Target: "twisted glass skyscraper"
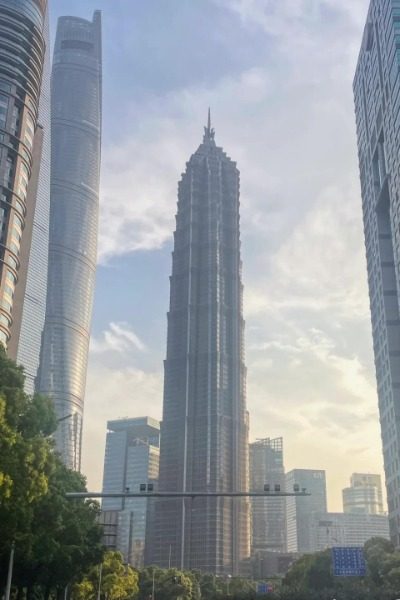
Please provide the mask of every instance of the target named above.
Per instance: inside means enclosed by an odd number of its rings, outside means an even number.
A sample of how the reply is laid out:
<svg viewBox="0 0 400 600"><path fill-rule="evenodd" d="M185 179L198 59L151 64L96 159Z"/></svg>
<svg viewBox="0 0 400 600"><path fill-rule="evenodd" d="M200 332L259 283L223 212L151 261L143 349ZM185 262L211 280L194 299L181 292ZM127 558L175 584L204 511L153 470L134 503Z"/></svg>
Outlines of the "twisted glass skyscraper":
<svg viewBox="0 0 400 600"><path fill-rule="evenodd" d="M37 390L53 398L60 422L56 437L57 446L67 466L80 471L83 408L96 266L98 222L98 203L100 164L101 126L101 15L96 11L92 21L71 17L59 18L53 61L51 99L52 103L51 120L52 149L49 259L47 303Z"/></svg>
<svg viewBox="0 0 400 600"><path fill-rule="evenodd" d="M235 163L215 144L214 133L209 120L202 144L192 156L179 184L168 321L167 355L165 369L163 417L161 432L159 490L164 491L229 491L248 491L248 420L245 402L244 325L242 313L242 292L239 225L239 172ZM248 500L210 497L180 500L163 500L159 502L152 561L164 567L173 566L223 574L237 574L241 560L249 555Z"/></svg>

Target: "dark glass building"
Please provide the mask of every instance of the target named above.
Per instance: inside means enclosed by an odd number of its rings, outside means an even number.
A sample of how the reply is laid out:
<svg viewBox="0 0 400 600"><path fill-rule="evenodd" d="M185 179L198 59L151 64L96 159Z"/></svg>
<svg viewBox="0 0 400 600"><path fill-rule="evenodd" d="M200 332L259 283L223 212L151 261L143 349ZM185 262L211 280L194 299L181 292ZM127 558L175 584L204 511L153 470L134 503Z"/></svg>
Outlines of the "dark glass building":
<svg viewBox="0 0 400 600"><path fill-rule="evenodd" d="M262 551L286 552L286 501L284 497L273 497L259 498L251 498L252 518L252 554ZM272 492L278 485L281 492L285 492L285 475L283 453L283 440L281 437L273 439L269 438L258 440L250 445L250 490L256 492L263 492L265 485L269 485Z"/></svg>
<svg viewBox="0 0 400 600"><path fill-rule="evenodd" d="M13 358L17 357L28 271L28 267L43 145L43 128L39 126L39 109L46 44L45 38L46 2L37 0L0 0L0 343L7 347L9 355Z"/></svg>
<svg viewBox="0 0 400 600"><path fill-rule="evenodd" d="M386 485L391 539L396 547L400 546L400 305L399 287L400 283L400 0L372 0L370 4L354 81L354 92L363 216L373 340Z"/></svg>
<svg viewBox="0 0 400 600"><path fill-rule="evenodd" d="M214 133L209 122L205 130L203 142L192 156L179 184L168 319L167 357L165 363L164 401L161 431L159 487L161 491L248 491L248 420L245 401L244 326L242 312L242 294L239 221L239 172L235 163L215 144ZM173 566L222 574L238 574L240 561L249 555L249 513L247 500L223 497L159 501L152 561L164 567Z"/></svg>
<svg viewBox="0 0 400 600"><path fill-rule="evenodd" d="M37 381L37 390L53 398L60 422L56 437L57 447L67 466L80 471L82 424L90 329L95 279L97 247L101 132L101 15L96 11L92 21L71 17L59 18L54 51L51 96L51 136L52 140L50 226L47 302L39 371Z"/></svg>

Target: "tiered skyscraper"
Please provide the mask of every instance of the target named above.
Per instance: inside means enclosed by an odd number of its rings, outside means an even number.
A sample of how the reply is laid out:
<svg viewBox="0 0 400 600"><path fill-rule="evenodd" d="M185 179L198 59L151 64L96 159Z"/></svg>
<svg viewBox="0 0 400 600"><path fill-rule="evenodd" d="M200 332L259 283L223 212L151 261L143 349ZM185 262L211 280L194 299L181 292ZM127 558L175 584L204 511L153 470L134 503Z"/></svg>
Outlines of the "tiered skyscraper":
<svg viewBox="0 0 400 600"><path fill-rule="evenodd" d="M190 159L179 185L168 320L167 357L165 363L164 400L160 455L160 491L244 491L248 489L248 419L245 400L244 323L242 313L242 294L239 221L239 172L235 164L215 142L214 133L209 120L202 143ZM166 568L170 565L217 573L236 574L241 560L249 555L249 514L247 500L226 498L199 498L195 500L161 500L157 511L158 519L153 561Z"/></svg>
<svg viewBox="0 0 400 600"><path fill-rule="evenodd" d="M48 71L44 66L48 49L48 10L46 0L26 0L22 2L0 0L1 29L0 34L0 245L0 343L7 347L9 355L23 363L31 383L38 360L40 335L44 313L44 293L46 274L35 274L38 263L45 266L47 261L47 217L49 202L49 175L46 171L49 133L47 122L49 107L46 93L48 84ZM42 235L38 235L38 227L43 229ZM35 307L30 303L34 297Z"/></svg>
<svg viewBox="0 0 400 600"><path fill-rule="evenodd" d="M391 539L396 546L400 546L400 321L399 298L400 272L400 45L400 0L371 0L354 82L354 92L364 227L377 384Z"/></svg>
<svg viewBox="0 0 400 600"><path fill-rule="evenodd" d="M56 436L57 447L67 465L76 470L80 470L83 408L95 277L97 247L101 128L101 15L96 11L92 22L80 18L64 17L59 19L54 52L51 99L52 103L51 131L52 139L50 233L47 305L37 389L53 398L60 423Z"/></svg>

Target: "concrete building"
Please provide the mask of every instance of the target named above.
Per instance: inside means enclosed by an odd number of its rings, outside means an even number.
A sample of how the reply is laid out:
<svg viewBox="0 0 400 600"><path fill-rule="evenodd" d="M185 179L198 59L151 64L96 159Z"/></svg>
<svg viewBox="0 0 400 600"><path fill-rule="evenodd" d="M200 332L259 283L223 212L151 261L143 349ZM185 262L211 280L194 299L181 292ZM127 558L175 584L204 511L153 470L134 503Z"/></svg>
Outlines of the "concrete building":
<svg viewBox="0 0 400 600"><path fill-rule="evenodd" d="M360 513L374 515L384 515L381 479L380 475L376 474L369 474L355 473L351 476L350 487L343 489L342 493L343 497L343 509L344 513Z"/></svg>
<svg viewBox="0 0 400 600"><path fill-rule="evenodd" d="M314 551L313 542L310 531L312 519L315 513L327 513L326 475L324 470L299 469L295 469L286 474L286 489L291 492L296 484L301 490L305 490L311 494L310 496L298 497L287 497L286 502L287 532L287 549L289 553L305 553Z"/></svg>
<svg viewBox="0 0 400 600"><path fill-rule="evenodd" d="M27 0L23 2L0 0L0 16L2 25L0 33L0 343L6 347L10 357L17 360L22 323L24 318L24 303L32 272L31 249L35 235L35 226L43 208L42 197L38 198L46 184L44 179L47 175L41 168L42 155L46 160L46 137L49 133L42 128L46 123L46 108L42 91L42 82L45 89L47 82L47 72L43 73L46 60L47 14L47 2L43 0ZM47 249L41 258L46 263Z"/></svg>
<svg viewBox="0 0 400 600"><path fill-rule="evenodd" d="M244 324L242 312L242 293L239 220L239 172L235 164L215 142L214 133L209 119L201 145L191 157L179 184L168 321L167 357L165 363L164 397L160 455L160 491L222 491L231 492L248 490L248 418L245 399ZM200 570L218 574L238 574L240 561L249 555L249 502L245 499L219 498L197 498L192 505L190 499L160 501L154 548L153 562L158 565Z"/></svg>
<svg viewBox="0 0 400 600"><path fill-rule="evenodd" d="M107 433L103 480L103 493L111 492L140 491L140 484L157 483L159 467L159 443L160 425L158 421L149 417L113 420L107 423ZM125 560L138 569L144 565L146 533L147 535L149 503L154 502L138 498L104 498L102 504L102 521L104 528L105 543L110 548L115 548L123 554Z"/></svg>
<svg viewBox="0 0 400 600"><path fill-rule="evenodd" d="M327 548L338 546L363 546L371 537L381 537L389 540L389 526L388 517L384 515L369 514L363 513L314 513L312 517L310 530L311 532L311 547L314 552L321 551Z"/></svg>
<svg viewBox="0 0 400 600"><path fill-rule="evenodd" d="M51 99L52 103L51 124L52 146L51 169L51 202L47 303L37 390L53 398L60 423L55 436L57 448L67 466L80 471L82 425L90 329L95 279L97 248L101 129L101 15L96 11L92 21L71 17L59 18L54 51Z"/></svg>
<svg viewBox="0 0 400 600"><path fill-rule="evenodd" d="M284 497L270 498L251 498L251 521L252 527L251 550L252 555L259 551L267 551L286 552L286 501ZM283 454L283 438L273 439L268 438L257 441L249 445L250 469L250 490L256 492L263 492L265 484L269 484L272 491L278 485L281 491L285 491L285 476Z"/></svg>
<svg viewBox="0 0 400 600"><path fill-rule="evenodd" d="M400 87L400 0L371 0L366 23L354 81L354 92L362 202L373 338L383 452L388 504L391 541L400 547L400 321L399 298L400 266Z"/></svg>

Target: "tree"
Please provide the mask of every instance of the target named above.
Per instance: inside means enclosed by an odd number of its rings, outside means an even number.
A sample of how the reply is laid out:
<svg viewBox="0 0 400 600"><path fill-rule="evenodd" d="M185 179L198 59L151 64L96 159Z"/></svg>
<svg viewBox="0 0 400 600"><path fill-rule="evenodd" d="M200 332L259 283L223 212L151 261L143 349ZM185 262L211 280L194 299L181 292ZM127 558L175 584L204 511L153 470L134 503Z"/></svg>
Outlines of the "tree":
<svg viewBox="0 0 400 600"><path fill-rule="evenodd" d="M25 543L31 532L34 504L47 493L49 478L54 466L54 452L50 435L55 431L57 424L50 400L38 395L31 397L24 392L24 378L23 369L16 366L14 362L7 358L4 349L0 343L0 514L1 532L0 559L0 591L5 583L5 574L11 545L14 540L17 545Z"/></svg>
<svg viewBox="0 0 400 600"><path fill-rule="evenodd" d="M126 600L135 598L138 594L139 590L138 582L139 578L138 572L133 569L128 565L124 565L122 554L118 552L107 552L104 556L101 566L101 588L100 586L101 597L110 600ZM82 581L74 586L72 594L73 600L95 600L100 580L100 565L92 567L88 573Z"/></svg>
<svg viewBox="0 0 400 600"><path fill-rule="evenodd" d="M53 591L60 592L67 586L80 579L91 566L101 561L103 556L102 529L98 523L99 507L96 502L86 500L68 500L65 493L73 491L77 492L86 490L85 480L83 476L68 469L57 458L54 470L50 477L48 493L38 501L35 507L33 517L34 528L28 542L16 555L16 573L19 583L29 590L40 584L47 596Z"/></svg>
<svg viewBox="0 0 400 600"><path fill-rule="evenodd" d="M23 370L6 357L4 349L0 344L0 515L1 533L0 556L0 594L5 585L11 543L15 541L15 563L13 583L18 589L21 597L23 588L27 588L28 598L35 590L48 597L52 591L60 593L61 588L72 580L82 577L84 571L102 558L103 551L101 543L102 531L97 522L99 507L95 502L82 500L71 501L65 498L66 491L85 491L85 480L81 475L67 469L55 452L51 435L58 426L51 401L39 395L29 396L24 392L24 379Z"/></svg>
<svg viewBox="0 0 400 600"><path fill-rule="evenodd" d="M182 600L192 600L193 588L193 580L189 573L183 572L177 569L170 569L166 570L155 567L148 567L140 571L139 577L140 599L145 600L152 598L153 580L154 579L155 600Z"/></svg>

